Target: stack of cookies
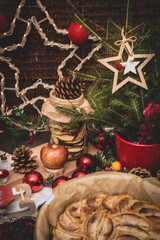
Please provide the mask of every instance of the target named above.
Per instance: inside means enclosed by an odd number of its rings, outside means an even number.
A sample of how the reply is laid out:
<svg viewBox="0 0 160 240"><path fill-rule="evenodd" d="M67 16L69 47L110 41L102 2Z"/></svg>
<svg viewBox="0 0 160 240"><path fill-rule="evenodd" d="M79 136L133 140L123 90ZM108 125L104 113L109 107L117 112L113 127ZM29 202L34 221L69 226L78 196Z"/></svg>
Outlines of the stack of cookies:
<svg viewBox="0 0 160 240"><path fill-rule="evenodd" d="M54 121L51 120L50 123L51 138L50 142L63 145L67 147L69 155L68 160L74 160L81 155L85 151L86 147L86 126L84 123L80 123L77 127L70 129L68 129L68 124Z"/></svg>

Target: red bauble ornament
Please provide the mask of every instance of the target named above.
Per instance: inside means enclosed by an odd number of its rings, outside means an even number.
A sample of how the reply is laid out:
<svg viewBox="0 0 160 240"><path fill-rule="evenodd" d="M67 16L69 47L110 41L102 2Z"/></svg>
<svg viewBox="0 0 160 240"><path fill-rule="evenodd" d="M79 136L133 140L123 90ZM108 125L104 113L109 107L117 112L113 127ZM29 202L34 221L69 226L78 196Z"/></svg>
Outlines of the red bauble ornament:
<svg viewBox="0 0 160 240"><path fill-rule="evenodd" d="M112 143L112 142L111 138L109 134L104 134L104 132L98 132L97 134L99 137L99 139L97 143L95 143L95 147L99 149L99 150L103 150L104 149L109 148Z"/></svg>
<svg viewBox="0 0 160 240"><path fill-rule="evenodd" d="M80 169L77 169L73 172L72 177L73 178L81 177L87 174L87 172Z"/></svg>
<svg viewBox="0 0 160 240"><path fill-rule="evenodd" d="M25 183L29 184L31 188L33 193L36 192L40 191L43 187L43 181L44 181L43 177L40 173L36 171L31 171L33 172L26 173L23 179L23 183Z"/></svg>
<svg viewBox="0 0 160 240"><path fill-rule="evenodd" d="M103 150L112 146L112 140L110 135L103 131L100 131L90 130L88 134L89 135L88 139L90 143L94 145L94 146L100 150Z"/></svg>
<svg viewBox="0 0 160 240"><path fill-rule="evenodd" d="M69 180L68 177L64 176L59 176L61 177L58 177L53 181L52 188L53 189L58 185L65 182Z"/></svg>
<svg viewBox="0 0 160 240"><path fill-rule="evenodd" d="M70 39L72 41L77 44L79 44L83 43L88 39L89 35L86 29L85 29L77 22L75 22L71 24L68 30L68 36Z"/></svg>
<svg viewBox="0 0 160 240"><path fill-rule="evenodd" d="M8 22L6 17L1 11L0 13L0 33L3 33L5 30L8 24Z"/></svg>
<svg viewBox="0 0 160 240"><path fill-rule="evenodd" d="M96 158L92 155L88 153L84 153L79 159L78 157L76 164L78 169L79 169L88 173L94 171L96 163Z"/></svg>

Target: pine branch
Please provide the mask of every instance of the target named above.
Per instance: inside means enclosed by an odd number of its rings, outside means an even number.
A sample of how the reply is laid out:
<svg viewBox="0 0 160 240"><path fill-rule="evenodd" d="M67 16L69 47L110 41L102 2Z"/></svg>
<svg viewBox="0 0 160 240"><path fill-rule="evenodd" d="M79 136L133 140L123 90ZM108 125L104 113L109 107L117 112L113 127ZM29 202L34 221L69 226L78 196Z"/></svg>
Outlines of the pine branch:
<svg viewBox="0 0 160 240"><path fill-rule="evenodd" d="M101 111L103 109L100 109L100 108L92 98L90 98L90 100L91 104L98 113L100 117L100 119L103 119Z"/></svg>
<svg viewBox="0 0 160 240"><path fill-rule="evenodd" d="M133 97L137 98L137 99L141 97L138 93L130 90L128 90L127 89L126 94L128 97L132 97L133 99Z"/></svg>
<svg viewBox="0 0 160 240"><path fill-rule="evenodd" d="M94 30L92 28L89 23L76 12L75 11L74 16L78 22L79 22L87 29L88 29L91 34L97 38L97 41L98 39L101 43L102 39L98 33Z"/></svg>
<svg viewBox="0 0 160 240"><path fill-rule="evenodd" d="M108 40L109 36L109 20L107 20L107 23L105 29L105 39Z"/></svg>
<svg viewBox="0 0 160 240"><path fill-rule="evenodd" d="M132 111L132 106L131 108L130 104L128 104L124 101L120 99L115 99L111 101L111 106L113 107L117 107L120 111L121 109L127 111Z"/></svg>
<svg viewBox="0 0 160 240"><path fill-rule="evenodd" d="M76 75L76 77L84 80L95 81L96 80L96 76L89 74L83 73L79 71L68 69L68 71L71 75L75 76L73 75Z"/></svg>
<svg viewBox="0 0 160 240"><path fill-rule="evenodd" d="M122 30L121 27L119 27L115 22L114 23L112 19L109 19L109 21L112 25L113 23L113 27L114 26L121 31Z"/></svg>
<svg viewBox="0 0 160 240"><path fill-rule="evenodd" d="M145 106L144 105L144 94L142 88L141 89L141 96L142 106L143 110Z"/></svg>
<svg viewBox="0 0 160 240"><path fill-rule="evenodd" d="M69 108L64 107L60 106L56 106L56 110L61 113L67 116L72 117L76 115L77 117L81 117L82 115L75 107Z"/></svg>
<svg viewBox="0 0 160 240"><path fill-rule="evenodd" d="M143 113L140 113L139 108L139 104L135 99L131 99L131 106L132 106L137 118L137 119L140 124L141 118L141 114Z"/></svg>
<svg viewBox="0 0 160 240"><path fill-rule="evenodd" d="M116 52L118 52L118 51L112 43L108 41L103 37L101 37L101 35L94 30L86 20L83 19L85 18L83 18L76 12L75 11L74 15L77 21L81 23L90 33L92 35L97 38L97 40L107 48Z"/></svg>
<svg viewBox="0 0 160 240"><path fill-rule="evenodd" d="M79 122L83 122L81 121L85 122L84 121L83 119L80 119L75 116L70 120L70 121L67 127L69 129L76 128L74 127L78 126Z"/></svg>

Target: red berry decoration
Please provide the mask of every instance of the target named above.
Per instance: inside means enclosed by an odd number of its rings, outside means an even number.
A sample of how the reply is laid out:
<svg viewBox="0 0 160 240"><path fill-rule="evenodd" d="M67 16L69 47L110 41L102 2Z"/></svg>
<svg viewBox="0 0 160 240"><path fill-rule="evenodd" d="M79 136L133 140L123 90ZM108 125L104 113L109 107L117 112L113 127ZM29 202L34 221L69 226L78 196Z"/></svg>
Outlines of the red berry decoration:
<svg viewBox="0 0 160 240"><path fill-rule="evenodd" d="M26 142L29 144L33 141L33 137L30 137L28 141Z"/></svg>
<svg viewBox="0 0 160 240"><path fill-rule="evenodd" d="M81 44L85 42L88 39L89 35L86 29L85 29L77 22L75 22L71 24L68 30L68 36L70 40L77 44Z"/></svg>
<svg viewBox="0 0 160 240"><path fill-rule="evenodd" d="M6 17L1 11L0 13L0 33L3 33L5 30L8 24L8 22Z"/></svg>
<svg viewBox="0 0 160 240"><path fill-rule="evenodd" d="M6 158L8 157L5 156L1 157L2 162L3 161L6 161L8 159Z"/></svg>
<svg viewBox="0 0 160 240"><path fill-rule="evenodd" d="M58 185L65 182L69 180L68 177L64 176L59 176L61 177L58 177L53 181L52 188L53 189Z"/></svg>
<svg viewBox="0 0 160 240"><path fill-rule="evenodd" d="M88 173L87 172L79 169L77 169L73 172L72 177L73 178L75 178L84 176Z"/></svg>
<svg viewBox="0 0 160 240"><path fill-rule="evenodd" d="M76 164L78 169L84 171L88 173L94 171L95 169L96 163L96 159L93 155L86 153L84 153L79 159L78 157Z"/></svg>
<svg viewBox="0 0 160 240"><path fill-rule="evenodd" d="M33 193L40 191L43 187L43 181L44 181L43 177L40 173L36 171L31 171L33 172L26 173L23 179L23 183L25 183L29 184L31 188Z"/></svg>
<svg viewBox="0 0 160 240"><path fill-rule="evenodd" d="M124 68L121 64L120 62L116 61L116 65L118 69L119 70L123 70Z"/></svg>

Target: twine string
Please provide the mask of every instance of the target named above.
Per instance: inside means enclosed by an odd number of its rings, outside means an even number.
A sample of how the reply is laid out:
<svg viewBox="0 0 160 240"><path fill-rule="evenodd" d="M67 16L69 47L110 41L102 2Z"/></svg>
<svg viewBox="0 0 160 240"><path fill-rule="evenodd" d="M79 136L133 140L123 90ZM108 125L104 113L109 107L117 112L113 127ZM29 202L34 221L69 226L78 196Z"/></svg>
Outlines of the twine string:
<svg viewBox="0 0 160 240"><path fill-rule="evenodd" d="M136 36L131 36L128 38L127 39L124 33L124 28L123 26L121 33L123 39L121 40L116 41L115 44L117 46L125 45L127 43L131 43L131 52L133 53L134 42L138 39L137 38Z"/></svg>

